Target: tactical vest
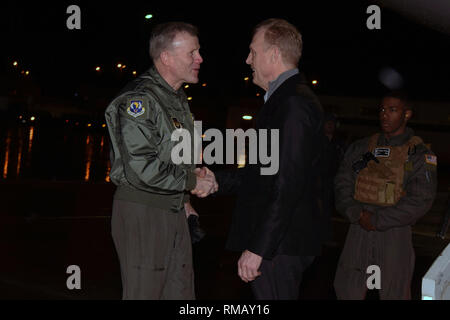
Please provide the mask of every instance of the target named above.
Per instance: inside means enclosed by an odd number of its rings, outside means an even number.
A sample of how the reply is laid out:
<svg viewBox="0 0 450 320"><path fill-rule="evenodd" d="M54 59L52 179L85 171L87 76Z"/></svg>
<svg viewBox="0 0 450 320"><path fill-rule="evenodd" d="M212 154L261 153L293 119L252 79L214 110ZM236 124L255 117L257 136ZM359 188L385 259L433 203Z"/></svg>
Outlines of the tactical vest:
<svg viewBox="0 0 450 320"><path fill-rule="evenodd" d="M355 188L354 199L361 202L383 206L391 206L396 204L405 194L403 189L404 171L404 167L408 159L409 150L413 150L416 145L424 143L421 138L414 136L406 143L401 146L378 146L378 142L379 134L374 134L369 141L368 150L373 153L379 161L379 164L372 160L368 162L367 167L360 171L357 177Z"/></svg>

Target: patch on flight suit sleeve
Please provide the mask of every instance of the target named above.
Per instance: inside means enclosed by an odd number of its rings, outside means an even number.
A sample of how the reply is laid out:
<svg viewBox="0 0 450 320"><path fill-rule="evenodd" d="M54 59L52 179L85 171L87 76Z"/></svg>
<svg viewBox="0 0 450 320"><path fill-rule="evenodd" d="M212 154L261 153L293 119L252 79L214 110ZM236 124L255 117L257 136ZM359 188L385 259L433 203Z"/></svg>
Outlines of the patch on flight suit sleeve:
<svg viewBox="0 0 450 320"><path fill-rule="evenodd" d="M140 116L144 114L146 109L145 108L143 105L143 101L141 100L131 100L129 104L127 109L127 113L135 118Z"/></svg>
<svg viewBox="0 0 450 320"><path fill-rule="evenodd" d="M129 97L126 102L126 106L125 106L127 114L134 118L139 118L146 114L148 111L149 106L148 105L148 98L143 96L132 96L134 97Z"/></svg>
<svg viewBox="0 0 450 320"><path fill-rule="evenodd" d="M437 157L435 155L427 154L425 156L425 162L428 164L432 165L437 166Z"/></svg>

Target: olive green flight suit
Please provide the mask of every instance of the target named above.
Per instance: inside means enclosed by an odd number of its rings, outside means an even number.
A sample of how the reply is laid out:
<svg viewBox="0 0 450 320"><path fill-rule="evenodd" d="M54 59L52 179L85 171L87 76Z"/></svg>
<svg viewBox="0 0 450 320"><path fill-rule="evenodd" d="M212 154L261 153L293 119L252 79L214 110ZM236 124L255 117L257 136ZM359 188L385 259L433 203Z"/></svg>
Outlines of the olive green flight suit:
<svg viewBox="0 0 450 320"><path fill-rule="evenodd" d="M194 132L193 118L188 105L186 96L181 88L177 91L173 90L160 75L155 66L127 85L108 107L105 113L111 144L111 164L110 179L117 187L114 197L112 220L112 234L120 262L123 292L123 299L194 299L193 269L190 238L183 204L189 200L188 191L194 189L196 182L193 149L190 163L174 164L171 158L172 149L179 141L171 141L171 135L174 130L183 128L189 131L192 140Z"/></svg>

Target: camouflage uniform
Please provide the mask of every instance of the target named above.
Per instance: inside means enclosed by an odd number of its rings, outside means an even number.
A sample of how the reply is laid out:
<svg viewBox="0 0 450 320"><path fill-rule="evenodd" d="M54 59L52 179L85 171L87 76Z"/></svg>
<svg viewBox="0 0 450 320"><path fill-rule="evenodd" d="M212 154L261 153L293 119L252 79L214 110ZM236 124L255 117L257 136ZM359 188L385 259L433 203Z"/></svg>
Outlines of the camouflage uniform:
<svg viewBox="0 0 450 320"><path fill-rule="evenodd" d="M368 266L375 265L380 266L381 276L381 282L380 299L411 299L410 287L415 263L415 255L412 243L412 237L411 226L429 210L433 202L436 192L436 157L422 142L409 149L403 167L403 177L402 196L394 203L388 203L384 205L363 202L355 200L355 186L358 175L354 170L352 166L368 151L370 138L365 138L354 143L349 147L341 164L335 179L335 194L337 210L351 222L343 250L339 260L335 278L334 285L338 299L364 299L367 288L367 280L371 273L367 273ZM377 146L391 147L403 146L413 138L414 134L410 128L406 128L406 133L386 139L383 134L379 135ZM358 223L362 209L372 213L371 222L377 231L366 231Z"/></svg>

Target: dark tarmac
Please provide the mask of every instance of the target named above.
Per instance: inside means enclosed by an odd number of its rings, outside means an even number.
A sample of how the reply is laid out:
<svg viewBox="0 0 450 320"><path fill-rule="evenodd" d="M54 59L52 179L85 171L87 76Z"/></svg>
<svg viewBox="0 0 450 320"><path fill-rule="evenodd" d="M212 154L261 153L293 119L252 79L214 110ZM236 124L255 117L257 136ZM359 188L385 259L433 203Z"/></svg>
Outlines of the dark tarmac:
<svg viewBox="0 0 450 320"><path fill-rule="evenodd" d="M111 205L114 185L105 183L91 183L12 180L0 182L0 192L3 206L0 210L0 248L2 255L0 266L0 300L115 300L121 298L121 288L119 264L110 234ZM202 241L194 246L194 262L197 300L247 300L252 298L250 287L238 278L236 264L240 254L224 250L224 245L234 203L233 198L218 197L201 200L193 198L193 204L200 215L200 222L207 235ZM446 190L441 190L432 209L414 228L413 241L416 252L416 263L412 289L413 299L421 300L421 279L438 255L450 241L450 230L443 240L435 236L441 225L446 206L447 196ZM333 219L334 232L333 238L324 248L324 252L305 273L300 292L300 299L311 300L336 300L332 284L336 267L348 226L342 218L336 215ZM78 265L81 270L81 289L69 290L65 284L69 275L65 272L70 265ZM374 291L368 294L368 300L379 298Z"/></svg>

